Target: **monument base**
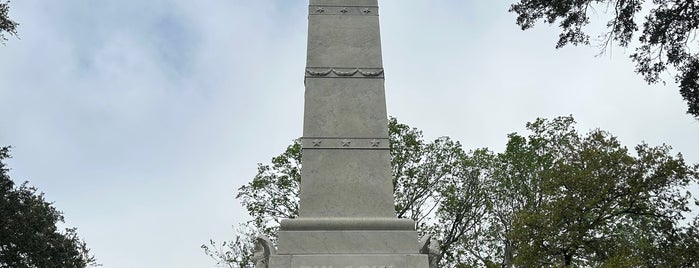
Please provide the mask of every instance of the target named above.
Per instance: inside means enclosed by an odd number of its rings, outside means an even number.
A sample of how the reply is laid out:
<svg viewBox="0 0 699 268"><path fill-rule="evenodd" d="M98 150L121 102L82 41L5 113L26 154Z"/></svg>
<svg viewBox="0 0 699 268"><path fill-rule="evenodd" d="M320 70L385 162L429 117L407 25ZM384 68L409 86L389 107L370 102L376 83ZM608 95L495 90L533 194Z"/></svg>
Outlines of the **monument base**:
<svg viewBox="0 0 699 268"><path fill-rule="evenodd" d="M428 254L421 254L413 221L408 219L384 218L298 218L283 220L280 227L278 248L275 254L269 257L269 268L429 268Z"/></svg>
<svg viewBox="0 0 699 268"><path fill-rule="evenodd" d="M330 255L275 255L270 257L269 268L425 268L429 267L428 258L426 254L336 254Z"/></svg>
<svg viewBox="0 0 699 268"><path fill-rule="evenodd" d="M282 220L280 228L277 253L281 255L304 254L413 254L418 252L418 240L413 221L408 219L386 218L299 218Z"/></svg>

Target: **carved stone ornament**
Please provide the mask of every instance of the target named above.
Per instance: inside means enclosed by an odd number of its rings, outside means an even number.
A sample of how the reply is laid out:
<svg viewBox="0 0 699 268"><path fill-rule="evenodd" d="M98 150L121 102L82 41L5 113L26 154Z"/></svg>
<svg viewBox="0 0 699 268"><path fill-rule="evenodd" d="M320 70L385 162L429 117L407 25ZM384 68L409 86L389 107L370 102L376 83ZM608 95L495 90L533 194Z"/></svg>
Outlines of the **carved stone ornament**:
<svg viewBox="0 0 699 268"><path fill-rule="evenodd" d="M429 264L429 268L439 268L439 264L441 257L439 241L431 235L425 235L420 242L420 249L419 253L428 255Z"/></svg>
<svg viewBox="0 0 699 268"><path fill-rule="evenodd" d="M383 73L383 69L380 69L374 72L369 71L359 70L360 73L365 76L378 76L382 74Z"/></svg>
<svg viewBox="0 0 699 268"><path fill-rule="evenodd" d="M332 70L333 72L334 73L339 76L354 76L359 70L360 69L356 68L353 70L347 71L345 72L337 70L333 68Z"/></svg>
<svg viewBox="0 0 699 268"><path fill-rule="evenodd" d="M355 16L378 16L378 12L379 10L377 6L346 6L324 5L320 6L316 5L310 5L309 8L309 15L332 15Z"/></svg>
<svg viewBox="0 0 699 268"><path fill-rule="evenodd" d="M268 268L269 264L270 256L276 254L276 250L273 244L269 238L263 235L257 237L255 243L254 248L253 259L255 264L255 268Z"/></svg>
<svg viewBox="0 0 699 268"><path fill-rule="evenodd" d="M390 150L390 145L388 138L370 137L302 137L302 145L303 149L343 149L380 150Z"/></svg>
<svg viewBox="0 0 699 268"><path fill-rule="evenodd" d="M333 68L330 68L324 71L314 71L310 69L307 69L306 72L311 75L314 76L326 76L332 72L333 70Z"/></svg>
<svg viewBox="0 0 699 268"><path fill-rule="evenodd" d="M384 72L383 68L369 68L365 69L357 68L347 68L325 67L310 67L306 69L306 73L311 77L367 77L371 78L376 77L381 77Z"/></svg>

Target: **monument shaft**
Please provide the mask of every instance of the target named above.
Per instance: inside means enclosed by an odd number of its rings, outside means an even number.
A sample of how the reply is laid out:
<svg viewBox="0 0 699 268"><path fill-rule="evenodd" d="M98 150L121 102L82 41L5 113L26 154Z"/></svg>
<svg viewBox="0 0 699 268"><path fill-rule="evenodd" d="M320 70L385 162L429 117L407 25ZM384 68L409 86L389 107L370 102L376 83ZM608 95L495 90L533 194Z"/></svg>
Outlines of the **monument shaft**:
<svg viewBox="0 0 699 268"><path fill-rule="evenodd" d="M395 217L392 191L383 70L380 40L377 0L365 0L343 1L335 0L311 0L309 11L309 29L307 58L303 148L303 176L301 190L300 217Z"/></svg>
<svg viewBox="0 0 699 268"><path fill-rule="evenodd" d="M379 12L377 0L310 0L309 11L307 65L305 72L305 106L304 113L302 175L298 218L282 220L279 233L278 250L269 258L269 267L279 268L322 267L361 267L428 268L426 255L418 253L418 243L413 220L395 218L387 122L384 81L379 25Z"/></svg>

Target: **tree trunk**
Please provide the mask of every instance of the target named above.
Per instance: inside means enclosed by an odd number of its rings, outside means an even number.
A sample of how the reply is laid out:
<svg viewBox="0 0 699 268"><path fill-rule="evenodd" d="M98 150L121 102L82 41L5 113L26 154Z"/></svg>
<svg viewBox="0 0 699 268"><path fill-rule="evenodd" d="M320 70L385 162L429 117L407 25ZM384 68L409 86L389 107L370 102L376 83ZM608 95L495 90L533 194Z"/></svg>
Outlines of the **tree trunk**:
<svg viewBox="0 0 699 268"><path fill-rule="evenodd" d="M564 267L571 267L572 261L572 254L564 254Z"/></svg>
<svg viewBox="0 0 699 268"><path fill-rule="evenodd" d="M513 262L513 252L511 244L509 240L505 240L504 258L502 266L504 268L510 268L514 267Z"/></svg>

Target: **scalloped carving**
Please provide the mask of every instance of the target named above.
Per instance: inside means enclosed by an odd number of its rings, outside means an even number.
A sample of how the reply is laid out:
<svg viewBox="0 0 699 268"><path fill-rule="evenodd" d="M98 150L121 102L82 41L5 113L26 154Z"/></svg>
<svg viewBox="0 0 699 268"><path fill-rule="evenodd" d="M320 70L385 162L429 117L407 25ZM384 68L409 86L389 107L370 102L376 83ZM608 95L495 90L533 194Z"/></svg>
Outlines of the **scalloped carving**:
<svg viewBox="0 0 699 268"><path fill-rule="evenodd" d="M339 77L360 77L362 76L367 77L379 77L384 73L384 69L362 69L356 68L352 70L347 70L348 68L339 68L330 67L327 69L315 67L310 68L306 68L306 73L312 76L321 77L325 77L332 73ZM358 72L361 76L357 75ZM348 71L341 71L346 70Z"/></svg>
<svg viewBox="0 0 699 268"><path fill-rule="evenodd" d="M343 76L345 77L350 76L354 76L359 70L360 69L356 68L354 70L346 72L336 70L333 67L332 72L339 76Z"/></svg>
<svg viewBox="0 0 699 268"><path fill-rule="evenodd" d="M326 76L332 72L333 72L333 68L329 68L328 70L324 71L314 71L310 69L307 69L306 72L311 75L314 76Z"/></svg>
<svg viewBox="0 0 699 268"><path fill-rule="evenodd" d="M364 76L368 76L375 77L380 75L385 71L382 69L380 69L376 71L369 71L359 70L360 73Z"/></svg>

